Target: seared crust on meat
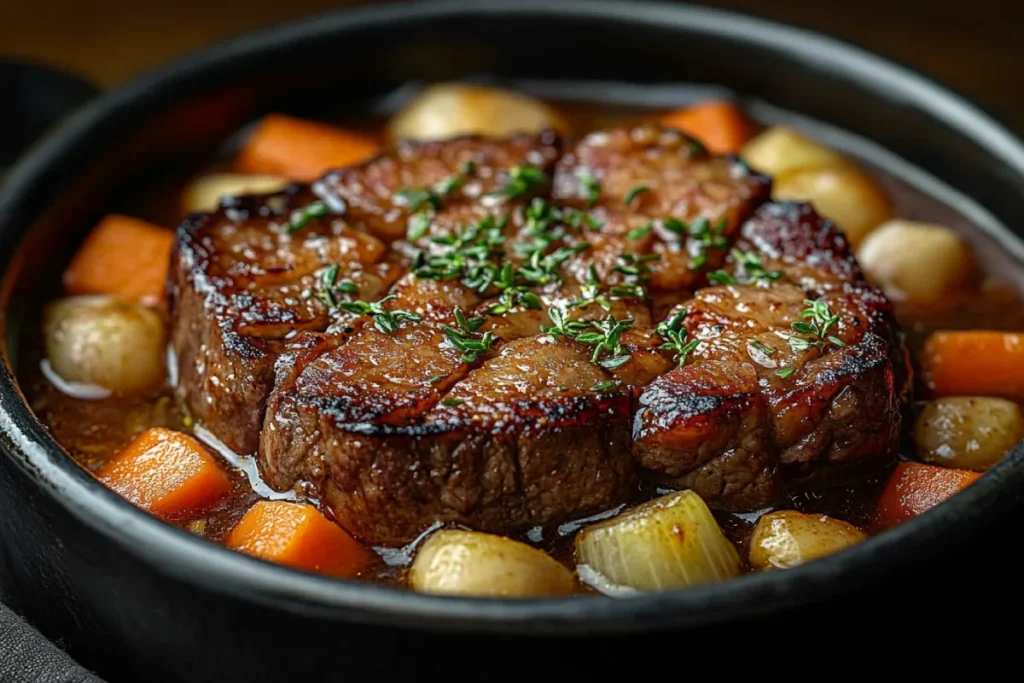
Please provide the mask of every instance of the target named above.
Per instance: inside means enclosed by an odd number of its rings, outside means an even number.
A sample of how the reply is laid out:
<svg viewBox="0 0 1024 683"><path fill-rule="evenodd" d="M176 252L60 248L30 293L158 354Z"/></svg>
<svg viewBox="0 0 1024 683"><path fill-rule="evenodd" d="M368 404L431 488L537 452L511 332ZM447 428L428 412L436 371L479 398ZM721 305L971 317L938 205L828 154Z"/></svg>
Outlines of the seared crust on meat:
<svg viewBox="0 0 1024 683"><path fill-rule="evenodd" d="M807 486L830 485L870 472L894 457L907 391L904 345L887 300L864 280L842 233L807 205L768 203L771 182L732 157L714 157L680 132L643 124L589 134L565 154L555 134L406 144L361 166L332 171L311 187L295 186L281 195L236 200L213 214L195 217L181 229L172 277L182 394L196 418L241 452L256 451L265 481L279 490L296 488L317 497L338 523L364 542L400 546L439 522L506 534L577 518L635 499L644 482L695 490L714 508L737 510L759 509ZM361 286L356 298L382 306L367 315L339 312L309 294L327 265ZM290 212L319 197L335 211L290 237L282 227ZM807 320L808 299L835 317L825 335L800 344L793 324ZM280 261L290 266L267 279L262 272ZM677 321L675 343L659 324ZM469 353L459 337L481 343Z"/></svg>

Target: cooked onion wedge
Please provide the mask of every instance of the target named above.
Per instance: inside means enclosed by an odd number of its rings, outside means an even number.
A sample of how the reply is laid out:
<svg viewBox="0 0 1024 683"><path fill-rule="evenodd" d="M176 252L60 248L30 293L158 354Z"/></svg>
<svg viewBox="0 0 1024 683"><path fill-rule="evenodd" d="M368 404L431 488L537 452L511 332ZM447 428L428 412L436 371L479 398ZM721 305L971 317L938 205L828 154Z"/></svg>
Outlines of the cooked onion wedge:
<svg viewBox="0 0 1024 683"><path fill-rule="evenodd" d="M214 211L217 207L221 197L249 194L258 194L276 192L289 184L286 179L272 175L255 175L224 173L213 173L197 177L185 189L182 196L182 205L183 213Z"/></svg>
<svg viewBox="0 0 1024 683"><path fill-rule="evenodd" d="M845 522L823 515L807 514L791 510L771 512L761 517L755 527L751 540L750 563L755 569L768 570L792 567L841 550L865 539L866 535L855 527Z"/></svg>
<svg viewBox="0 0 1024 683"><path fill-rule="evenodd" d="M431 535L422 545L409 571L409 585L415 590L423 592L466 596L503 597L536 597L570 594L573 589L574 580L569 570L544 552L520 542L500 536L478 532L450 530L440 530Z"/></svg>
<svg viewBox="0 0 1024 683"><path fill-rule="evenodd" d="M438 84L426 88L391 119L388 132L391 139L442 139L460 135L473 134L491 136L505 136L519 132L533 133L549 128L565 132L569 129L563 118L552 108L540 101L515 92L496 88L462 84Z"/></svg>
<svg viewBox="0 0 1024 683"><path fill-rule="evenodd" d="M631 589L642 591L682 588L723 580L740 574L740 559L732 543L726 538L706 505L696 493L688 490L667 495L631 509L607 521L586 528L576 537L576 556L580 578L602 592L616 596Z"/></svg>

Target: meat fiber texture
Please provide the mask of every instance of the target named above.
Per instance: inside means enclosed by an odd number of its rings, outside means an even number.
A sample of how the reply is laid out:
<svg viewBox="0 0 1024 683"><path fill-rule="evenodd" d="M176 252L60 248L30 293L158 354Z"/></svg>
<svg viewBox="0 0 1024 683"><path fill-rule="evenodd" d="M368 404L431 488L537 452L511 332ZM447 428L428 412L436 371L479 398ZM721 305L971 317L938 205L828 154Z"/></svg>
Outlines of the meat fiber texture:
<svg viewBox="0 0 1024 683"><path fill-rule="evenodd" d="M571 144L551 132L500 139L473 137L401 144L376 158L271 195L225 198L216 212L192 215L178 231L169 283L179 370L178 393L194 418L239 454L256 454L264 479L277 490L295 489L315 499L345 529L368 544L402 545L439 522L505 534L570 520L638 499L654 487L691 488L713 508L736 511L761 509L805 488L842 484L880 469L895 457L908 389L905 347L889 301L865 281L842 232L807 205L769 202L771 181L732 157L710 156L700 144L675 130L642 124L594 132Z"/></svg>

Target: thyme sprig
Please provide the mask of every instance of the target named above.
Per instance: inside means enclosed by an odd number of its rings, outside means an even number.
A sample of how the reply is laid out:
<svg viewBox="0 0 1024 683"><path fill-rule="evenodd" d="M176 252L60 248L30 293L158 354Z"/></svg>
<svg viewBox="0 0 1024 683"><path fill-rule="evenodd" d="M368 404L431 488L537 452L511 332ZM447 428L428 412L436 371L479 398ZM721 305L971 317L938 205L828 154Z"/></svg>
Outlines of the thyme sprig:
<svg viewBox="0 0 1024 683"><path fill-rule="evenodd" d="M592 261L588 267L588 277L586 282L581 285L581 298L567 303L567 307L576 307L581 309L585 309L592 304L596 304L607 312L611 310L611 302L601 289L601 282L595 265Z"/></svg>
<svg viewBox="0 0 1024 683"><path fill-rule="evenodd" d="M782 270L766 271L761 260L761 256L753 252L746 252L733 248L730 253L733 260L741 270L746 282L760 282L769 283L779 279L783 274ZM737 284L740 280L723 270L718 270L708 274L708 280L714 284Z"/></svg>
<svg viewBox="0 0 1024 683"><path fill-rule="evenodd" d="M394 198L400 199L402 203L406 205L410 214L407 229L407 240L416 241L422 238L427 232L434 213L442 208L444 200L462 187L475 170L475 164L470 160L463 164L459 173L451 175L435 183L429 187L410 187L400 190L394 194Z"/></svg>
<svg viewBox="0 0 1024 683"><path fill-rule="evenodd" d="M830 343L838 347L842 347L846 344L836 336L828 334L829 330L839 322L839 316L832 313L827 303L821 300L815 301L807 299L803 303L808 307L800 313L803 320L794 322L791 326L800 336L789 336L788 342L794 351L803 351L813 348L818 348Z"/></svg>
<svg viewBox="0 0 1024 683"><path fill-rule="evenodd" d="M342 301L342 294L352 295L358 293L359 289L357 285L348 279L337 280L341 270L338 264L333 264L322 272L318 284L318 289L315 296L322 301L331 309L337 309Z"/></svg>
<svg viewBox="0 0 1024 683"><path fill-rule="evenodd" d="M375 327L384 334L391 334L395 332L403 320L415 322L422 319L419 315L407 311L383 309L383 304L390 300L395 299L397 295L389 295L376 302L354 301L339 302L338 308L361 315L372 315Z"/></svg>
<svg viewBox="0 0 1024 683"><path fill-rule="evenodd" d="M682 325L688 313L688 309L682 309L669 319L662 322L656 327L656 332L666 340L659 348L674 351L673 361L680 367L684 365L689 355L699 346L700 340L695 338L690 340L688 332Z"/></svg>
<svg viewBox="0 0 1024 683"><path fill-rule="evenodd" d="M617 320L610 316L602 320L586 322L566 320L566 311L553 307L548 309L548 315L554 325L549 326L541 325L541 332L555 339L560 337L595 347L590 361L607 369L619 367L631 359L631 354L621 343L621 335L633 325L634 319ZM608 358L600 358L604 353L610 354Z"/></svg>
<svg viewBox="0 0 1024 683"><path fill-rule="evenodd" d="M461 309L457 307L454 312L454 316L457 329L441 324L441 329L449 340L455 347L463 352L461 358L464 362L471 363L479 359L480 355L490 349L495 339L490 331L477 335L477 330L485 322L483 318L467 318Z"/></svg>

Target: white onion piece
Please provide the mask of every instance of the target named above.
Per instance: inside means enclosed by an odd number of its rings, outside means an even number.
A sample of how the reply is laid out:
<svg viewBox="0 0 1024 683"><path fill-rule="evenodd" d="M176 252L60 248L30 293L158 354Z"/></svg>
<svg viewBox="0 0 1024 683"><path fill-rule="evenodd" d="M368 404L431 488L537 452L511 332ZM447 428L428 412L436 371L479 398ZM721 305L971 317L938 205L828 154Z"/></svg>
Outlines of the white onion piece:
<svg viewBox="0 0 1024 683"><path fill-rule="evenodd" d="M739 556L734 546L725 536L702 499L693 491L683 491L664 496L628 510L610 520L587 527L576 537L576 557L580 578L608 595L624 595L623 587L643 591L683 588L724 580L739 574L741 569Z"/></svg>
<svg viewBox="0 0 1024 683"><path fill-rule="evenodd" d="M70 386L89 385L101 387L115 393L134 393L157 387L165 380L164 366L166 343L166 331L163 319L157 312L138 303L107 296L82 296L61 299L46 305L43 317L45 351L50 369Z"/></svg>

